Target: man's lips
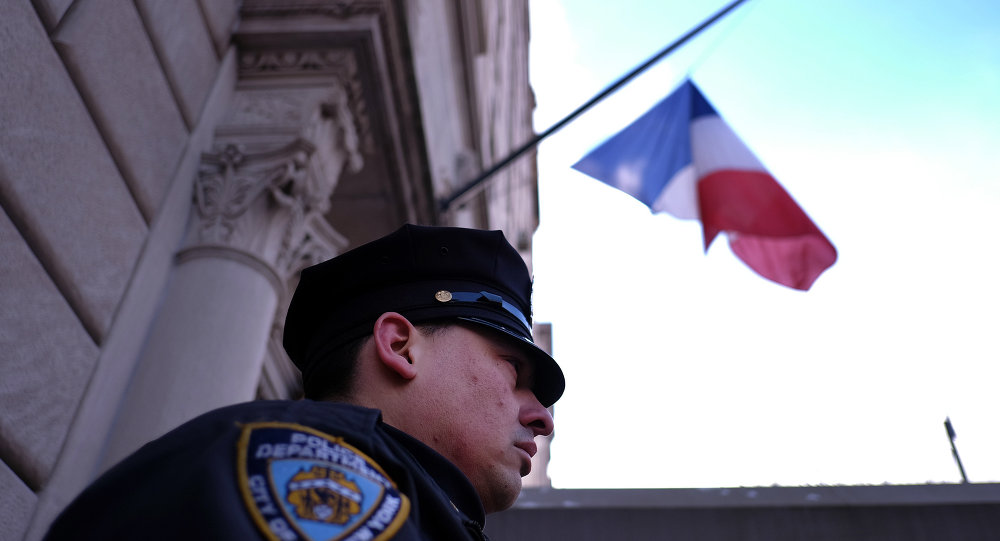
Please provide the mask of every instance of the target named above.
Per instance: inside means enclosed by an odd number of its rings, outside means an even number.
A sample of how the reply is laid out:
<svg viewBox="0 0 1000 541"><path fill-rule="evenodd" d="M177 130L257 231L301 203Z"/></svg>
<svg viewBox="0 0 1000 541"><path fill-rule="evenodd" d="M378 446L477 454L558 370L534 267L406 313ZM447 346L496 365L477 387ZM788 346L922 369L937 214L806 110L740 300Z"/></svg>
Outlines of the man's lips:
<svg viewBox="0 0 1000 541"><path fill-rule="evenodd" d="M537 445L532 441L515 442L515 446L524 451L528 454L529 458L533 457L537 452Z"/></svg>
<svg viewBox="0 0 1000 541"><path fill-rule="evenodd" d="M522 466L520 469L520 474L522 477L527 476L531 471L532 467L531 458L537 453L537 445L531 440L526 440L528 441L516 442L514 445L526 455L522 460Z"/></svg>

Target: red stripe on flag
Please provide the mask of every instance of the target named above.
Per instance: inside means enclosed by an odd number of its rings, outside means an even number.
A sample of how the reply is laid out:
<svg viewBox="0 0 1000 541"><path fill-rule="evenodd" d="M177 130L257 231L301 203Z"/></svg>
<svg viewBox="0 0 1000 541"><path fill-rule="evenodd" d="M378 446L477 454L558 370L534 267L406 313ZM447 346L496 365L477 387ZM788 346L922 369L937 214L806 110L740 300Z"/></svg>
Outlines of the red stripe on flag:
<svg viewBox="0 0 1000 541"><path fill-rule="evenodd" d="M806 214L774 178L765 172L738 170L718 170L704 177L698 183L699 203L706 251L719 232L727 232L732 252L763 277L793 288L807 290L823 271L830 267L837 259L836 249Z"/></svg>

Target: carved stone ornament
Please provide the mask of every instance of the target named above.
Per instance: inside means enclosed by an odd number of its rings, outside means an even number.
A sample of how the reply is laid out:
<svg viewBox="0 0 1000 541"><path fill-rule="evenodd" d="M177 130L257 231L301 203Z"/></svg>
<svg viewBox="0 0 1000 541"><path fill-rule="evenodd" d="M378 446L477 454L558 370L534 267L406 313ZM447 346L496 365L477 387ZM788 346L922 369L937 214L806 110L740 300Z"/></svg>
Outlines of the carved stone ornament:
<svg viewBox="0 0 1000 541"><path fill-rule="evenodd" d="M201 244L231 244L243 235L237 234L237 221L243 218L263 193L269 192L276 187L294 184L296 179L302 177L307 156L315 149L303 139L280 151L257 155L249 159L242 149L234 145L228 145L219 153L205 155L195 186L195 203L199 220L197 242Z"/></svg>
<svg viewBox="0 0 1000 541"><path fill-rule="evenodd" d="M335 85L327 90L324 98L313 102L311 116L297 123L299 135L288 144L277 138L269 150L256 146L251 152L244 145L217 140L216 151L204 154L194 189L194 211L185 257L192 257L193 252L207 256L206 248L229 250L225 257L232 257L235 251L252 260L255 266L264 265L277 282L282 283L299 269L330 257L338 252L343 240L322 217L329 209L331 196L344 169L359 171L364 163L346 92L342 87ZM259 116L260 123L246 122L245 127L252 132L268 126L287 125L290 119L302 117L301 103L293 98L279 100L276 94L271 102L288 105L283 113L278 105ZM238 142L239 125L226 132ZM234 107L242 110L248 102L235 101ZM282 122L277 122L271 113L275 111Z"/></svg>

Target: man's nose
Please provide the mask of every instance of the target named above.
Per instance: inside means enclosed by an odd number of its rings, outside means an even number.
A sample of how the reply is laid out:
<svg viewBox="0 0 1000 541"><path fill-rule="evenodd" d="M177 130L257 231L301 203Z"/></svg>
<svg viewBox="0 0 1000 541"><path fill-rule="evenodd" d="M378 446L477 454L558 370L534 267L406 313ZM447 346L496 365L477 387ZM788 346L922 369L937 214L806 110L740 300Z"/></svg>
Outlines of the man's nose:
<svg viewBox="0 0 1000 541"><path fill-rule="evenodd" d="M541 404L532 392L527 391L527 397L520 410L520 423L531 430L534 436L548 436L554 431L554 421L551 414L548 409Z"/></svg>

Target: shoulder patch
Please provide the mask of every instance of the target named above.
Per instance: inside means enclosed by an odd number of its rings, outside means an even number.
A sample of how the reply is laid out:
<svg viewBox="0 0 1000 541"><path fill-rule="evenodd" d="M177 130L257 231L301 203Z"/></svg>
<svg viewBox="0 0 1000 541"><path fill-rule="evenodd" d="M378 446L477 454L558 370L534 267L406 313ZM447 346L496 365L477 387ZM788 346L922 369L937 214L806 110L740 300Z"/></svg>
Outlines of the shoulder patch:
<svg viewBox="0 0 1000 541"><path fill-rule="evenodd" d="M256 525L269 540L280 541L384 540L394 536L409 515L410 503L407 497L399 492L395 484L373 460L341 439L299 424L270 422L245 424L237 448L238 481L244 502Z"/></svg>

